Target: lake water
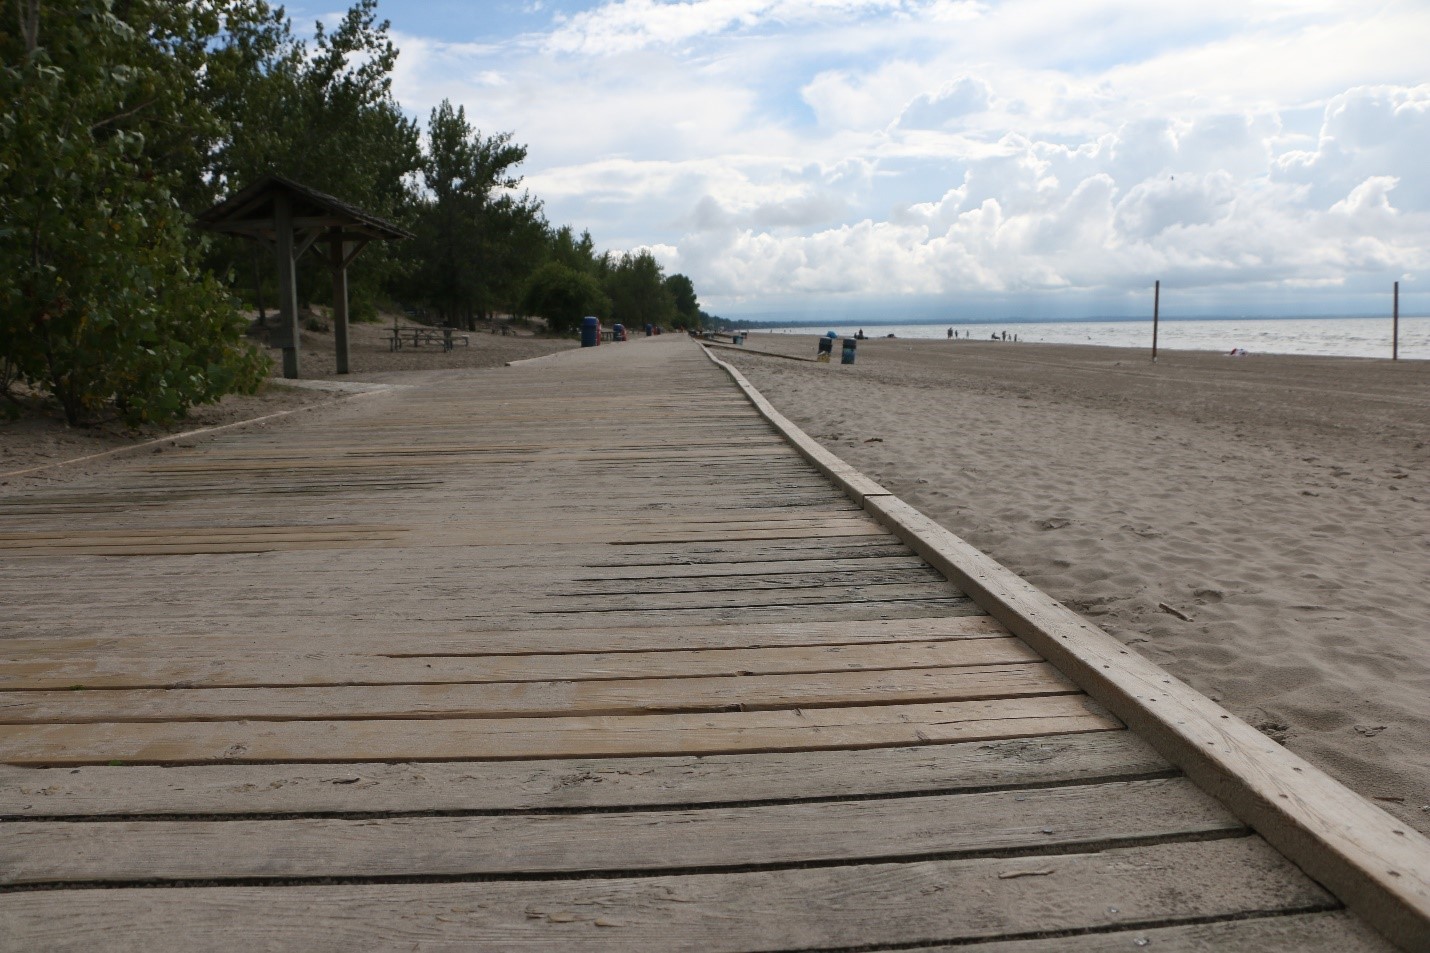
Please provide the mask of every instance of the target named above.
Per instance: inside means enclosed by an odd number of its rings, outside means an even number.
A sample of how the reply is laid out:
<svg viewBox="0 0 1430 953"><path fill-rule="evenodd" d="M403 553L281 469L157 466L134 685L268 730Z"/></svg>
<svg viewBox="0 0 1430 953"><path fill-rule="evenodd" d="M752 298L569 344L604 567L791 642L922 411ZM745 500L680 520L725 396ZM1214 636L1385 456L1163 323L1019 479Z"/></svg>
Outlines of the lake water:
<svg viewBox="0 0 1430 953"><path fill-rule="evenodd" d="M1345 356L1390 358L1392 326L1390 318L1287 318L1269 319L1163 320L1158 329L1158 349L1230 352L1235 347L1254 353ZM1105 322L1066 322L959 324L866 325L863 329L868 337L884 337L893 333L897 338L945 339L948 327L975 340L989 340L992 335L1007 332L1010 342L1015 334L1024 342L1096 345L1150 349L1152 333L1151 321L1113 321ZM1400 318L1399 354L1402 359L1430 359L1430 317ZM778 333L817 334L833 329L843 336L852 336L857 328L834 326L826 329L813 327L768 329Z"/></svg>

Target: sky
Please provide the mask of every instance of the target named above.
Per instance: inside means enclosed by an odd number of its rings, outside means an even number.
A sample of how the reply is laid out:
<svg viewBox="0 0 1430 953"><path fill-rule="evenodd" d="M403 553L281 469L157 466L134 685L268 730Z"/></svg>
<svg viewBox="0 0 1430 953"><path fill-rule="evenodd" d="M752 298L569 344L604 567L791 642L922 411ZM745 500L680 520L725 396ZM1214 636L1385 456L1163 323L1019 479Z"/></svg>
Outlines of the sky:
<svg viewBox="0 0 1430 953"><path fill-rule="evenodd" d="M1401 281L1402 313L1430 314L1430 2L1423 0L743 0L383 0L378 7L400 49L393 94L421 120L444 98L461 105L483 134L508 131L528 149L523 185L543 201L548 221L589 230L601 250L650 249L669 272L689 275L705 310L733 318L1046 319L1150 314L1153 281L1161 280L1163 316L1387 314L1393 281ZM340 18L337 6L299 3L287 7L299 27Z"/></svg>

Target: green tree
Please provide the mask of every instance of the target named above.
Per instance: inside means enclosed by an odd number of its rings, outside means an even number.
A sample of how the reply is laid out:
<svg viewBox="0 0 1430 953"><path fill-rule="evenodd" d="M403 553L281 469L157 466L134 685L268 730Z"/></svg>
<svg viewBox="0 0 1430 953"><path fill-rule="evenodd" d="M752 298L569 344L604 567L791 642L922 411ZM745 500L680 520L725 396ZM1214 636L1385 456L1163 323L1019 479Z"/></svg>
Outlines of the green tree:
<svg viewBox="0 0 1430 953"><path fill-rule="evenodd" d="M549 261L537 268L528 279L522 301L522 311L545 318L551 332L559 334L568 334L578 329L583 317L590 315L604 318L610 315L611 304L594 275L574 269L557 261Z"/></svg>
<svg viewBox="0 0 1430 953"><path fill-rule="evenodd" d="M207 0L226 5L231 14L210 44L209 58L216 63L211 80L206 69L198 92L222 121L222 134L210 143L203 165L206 190L191 206L192 211L273 171L402 225L411 219L416 199L413 183L422 163L417 122L408 119L391 93L391 77L399 54L389 35L390 23L378 20L376 0L358 0L331 30L318 22L311 46L295 39L285 13L258 0ZM354 313L371 312L384 284L398 277L403 255L392 243L376 243L363 252L361 266L350 271L350 294ZM304 258L299 273L299 298L325 300L331 284L325 266L314 259ZM250 242L226 240L214 266L251 275L255 252ZM260 260L258 274L266 278L272 267Z"/></svg>
<svg viewBox="0 0 1430 953"><path fill-rule="evenodd" d="M512 143L510 132L485 137L468 123L464 108L445 100L430 114L427 146L422 176L428 193L418 212L415 279L424 299L435 306L446 321L474 328L477 316L484 316L501 297L510 305L525 271L518 273L513 246L526 246L539 239L545 228L538 203L528 195L511 195L521 178L512 171L525 159L525 147Z"/></svg>
<svg viewBox="0 0 1430 953"><path fill-rule="evenodd" d="M628 253L617 259L605 258L602 286L611 300L613 320L635 328L648 324L668 326L673 324L677 314L674 296L666 286L662 268L650 252L644 250L634 253Z"/></svg>
<svg viewBox="0 0 1430 953"><path fill-rule="evenodd" d="M579 237L575 236L571 226L565 225L550 232L548 239L548 253L550 258L572 269L590 274L596 274L598 270L598 257L595 252L593 239L588 230L584 230Z"/></svg>
<svg viewBox="0 0 1430 953"><path fill-rule="evenodd" d="M701 325L701 312L693 283L689 277L678 273L665 278L664 285L672 296L676 312L674 326L678 328L691 328L698 329Z"/></svg>
<svg viewBox="0 0 1430 953"><path fill-rule="evenodd" d="M0 33L0 194L0 380L49 392L73 425L91 420L112 404L129 423L172 421L195 403L214 401L227 392L257 387L267 363L243 343L242 324L219 283L199 268L200 243L191 233L176 196L183 176L156 163L146 146L177 129L199 137L213 134L213 116L188 96L181 71L156 66L154 39L117 16L108 0L10 0L18 14ZM133 23L168 23L162 0L136 0L125 7Z"/></svg>

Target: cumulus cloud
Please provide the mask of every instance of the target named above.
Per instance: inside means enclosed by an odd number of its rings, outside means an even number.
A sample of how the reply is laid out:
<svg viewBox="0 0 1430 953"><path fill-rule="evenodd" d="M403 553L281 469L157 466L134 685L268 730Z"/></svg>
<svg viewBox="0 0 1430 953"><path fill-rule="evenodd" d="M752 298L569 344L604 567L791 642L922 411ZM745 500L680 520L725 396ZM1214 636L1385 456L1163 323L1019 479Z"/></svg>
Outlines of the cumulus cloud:
<svg viewBox="0 0 1430 953"><path fill-rule="evenodd" d="M1430 152L1430 83L1411 87L1356 87L1333 97L1326 105L1316 148L1290 151L1278 157L1274 168L1279 179L1306 185L1312 201L1327 206L1341 200L1353 189L1371 177L1410 173L1396 199L1406 211L1430 212L1430 183L1425 176L1412 173Z"/></svg>
<svg viewBox="0 0 1430 953"><path fill-rule="evenodd" d="M944 85L934 92L922 92L906 105L895 123L902 129L932 129L945 128L965 118L970 114L984 111L991 103L991 90L987 83L975 77L962 76Z"/></svg>
<svg viewBox="0 0 1430 953"><path fill-rule="evenodd" d="M511 129L530 149L526 180L553 220L590 228L602 246L645 247L693 278L707 306L770 307L806 295L1118 294L1154 281L1236 295L1375 283L1430 266L1430 178L1420 172L1430 145L1430 85L1419 80L1415 38L1430 33L1430 8L1406 4L1368 7L1348 0L1214 0L1155 11L1134 0L1008 0L1000 4L936 0L615 0L552 19L549 29L485 47L404 36L397 94L421 112L447 94L487 130Z"/></svg>

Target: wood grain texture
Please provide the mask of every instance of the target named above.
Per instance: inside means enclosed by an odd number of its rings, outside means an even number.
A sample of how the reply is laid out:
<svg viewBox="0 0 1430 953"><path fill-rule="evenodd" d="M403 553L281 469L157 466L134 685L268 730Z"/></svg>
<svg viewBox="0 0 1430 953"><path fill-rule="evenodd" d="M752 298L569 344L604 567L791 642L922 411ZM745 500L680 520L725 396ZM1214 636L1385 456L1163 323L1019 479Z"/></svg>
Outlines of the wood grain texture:
<svg viewBox="0 0 1430 953"><path fill-rule="evenodd" d="M920 858L992 851L1041 851L1241 831L1241 825L1182 777L1006 792L661 812L403 818L107 822L22 822L10 824L0 854L0 885L346 877L448 876L661 871Z"/></svg>
<svg viewBox="0 0 1430 953"><path fill-rule="evenodd" d="M79 768L27 768L0 764L0 818L123 815L275 814L442 811L513 811L809 800L1036 786L1131 778L1168 772L1171 766L1131 733L1126 730L932 746L706 756L465 762L178 766L170 767L96 765Z"/></svg>
<svg viewBox="0 0 1430 953"><path fill-rule="evenodd" d="M537 654L476 654L428 654L399 656L334 654L310 651L299 654L246 653L227 657L164 659L109 653L87 659L14 662L0 666L0 712L35 695L7 696L6 692L63 689L68 695L61 704L76 712L87 703L77 688L91 689L250 686L356 685L568 681L774 675L1019 664L1039 661L1022 640L1006 637L888 644L749 649L742 648L632 652Z"/></svg>
<svg viewBox="0 0 1430 953"><path fill-rule="evenodd" d="M691 714L524 719L247 722L178 722L0 726L0 761L13 764L52 765L102 764L114 761L141 763L474 760L784 751L933 744L1115 729L1121 726L1080 696L1053 696L935 704Z"/></svg>
<svg viewBox="0 0 1430 953"><path fill-rule="evenodd" d="M245 947L312 953L373 949L548 951L558 948L588 951L678 950L723 953L907 945L1094 930L1276 913L1301 913L1331 909L1336 901L1258 839L1241 838L1039 858L930 861L767 872L546 881L124 890L62 890L0 895L0 920L8 925L0 949L129 953L223 950Z"/></svg>
<svg viewBox="0 0 1430 953"><path fill-rule="evenodd" d="M1143 949L1164 953L1387 953L1394 948L1363 922L1344 912L1330 912L1168 927L1152 927L1049 938L994 942L977 946L979 953L1133 953ZM959 953L968 947L942 945L913 947L909 953Z"/></svg>
<svg viewBox="0 0 1430 953"><path fill-rule="evenodd" d="M0 724L75 724L95 722L378 719L544 717L742 710L746 711L919 703L1077 693L1077 689L1046 662L957 668L767 675L466 683L412 684L1 692Z"/></svg>
<svg viewBox="0 0 1430 953"><path fill-rule="evenodd" d="M891 645L890 652L903 652L893 644L1007 635L1006 629L989 616L977 615L879 620L821 620L714 625L698 619L689 624L628 627L606 625L579 630L553 630L531 625L493 629L477 623L463 630L425 631L411 625L399 633L367 631L355 624L347 630L332 623L306 630L301 644L274 637L217 631L207 627L191 634L154 635L141 632L95 637L92 624L88 635L5 639L0 672L10 672L8 665L40 660L67 662L84 656L100 667L108 659L148 659L150 663L194 659L224 661L253 655L266 657L317 654L389 657L537 655L565 653L604 654L826 646Z"/></svg>

